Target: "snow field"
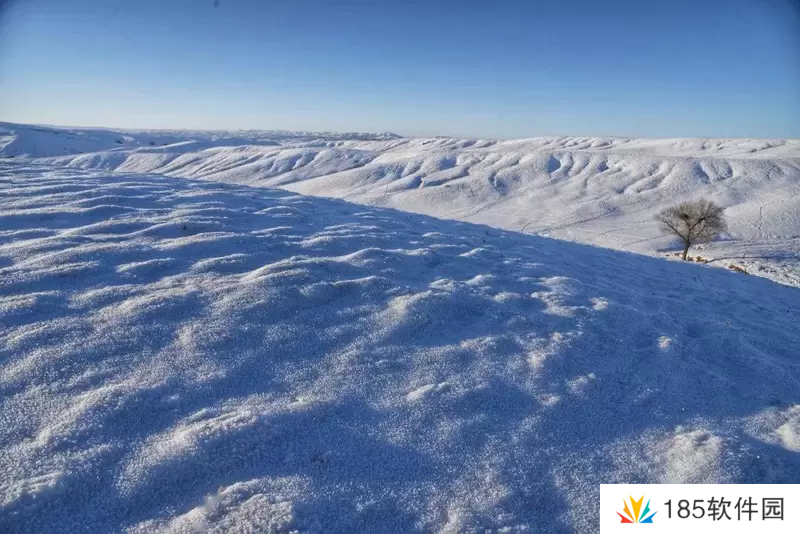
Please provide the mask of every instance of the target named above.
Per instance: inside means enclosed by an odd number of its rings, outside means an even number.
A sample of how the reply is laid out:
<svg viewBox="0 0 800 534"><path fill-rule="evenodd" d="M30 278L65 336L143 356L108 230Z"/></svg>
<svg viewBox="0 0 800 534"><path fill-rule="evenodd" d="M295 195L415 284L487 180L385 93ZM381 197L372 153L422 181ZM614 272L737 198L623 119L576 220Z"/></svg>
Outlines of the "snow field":
<svg viewBox="0 0 800 534"><path fill-rule="evenodd" d="M751 139L635 139L604 137L552 137L504 141L443 138L399 138L390 134L327 134L272 132L116 132L104 130L59 129L6 124L4 136L0 131L0 156L80 169L157 174L273 188L278 187L308 195L339 198L362 204L391 208L625 250L661 256L677 247L671 239L661 235L652 219L658 211L677 202L707 197L725 207L730 231L719 240L693 252L721 267L738 266L747 272L800 287L800 141Z"/></svg>
<svg viewBox="0 0 800 534"><path fill-rule="evenodd" d="M15 160L0 162L0 528L10 532L119 531L141 532L250 531L354 532L527 530L594 531L600 482L794 482L800 479L800 329L800 290L706 266L679 263L467 223L267 189L152 175L95 172Z"/></svg>

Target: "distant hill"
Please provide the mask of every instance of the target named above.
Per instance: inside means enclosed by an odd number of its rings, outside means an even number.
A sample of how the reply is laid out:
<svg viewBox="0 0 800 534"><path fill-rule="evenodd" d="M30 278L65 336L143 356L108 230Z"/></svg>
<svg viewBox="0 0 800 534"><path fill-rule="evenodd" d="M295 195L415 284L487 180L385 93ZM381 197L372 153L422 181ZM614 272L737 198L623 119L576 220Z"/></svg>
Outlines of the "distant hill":
<svg viewBox="0 0 800 534"><path fill-rule="evenodd" d="M404 138L391 134L325 134L300 132L124 132L46 128L4 124L0 155L33 158L45 163L74 168L157 174L286 189L312 195L341 198L354 202L491 225L500 228L555 237L648 254L663 254L674 248L671 239L661 236L651 218L662 208L679 201L706 196L725 206L730 232L718 241L692 252L721 266L733 265L787 284L800 283L800 141L779 139L645 139L602 137L552 137L502 141L446 138Z"/></svg>

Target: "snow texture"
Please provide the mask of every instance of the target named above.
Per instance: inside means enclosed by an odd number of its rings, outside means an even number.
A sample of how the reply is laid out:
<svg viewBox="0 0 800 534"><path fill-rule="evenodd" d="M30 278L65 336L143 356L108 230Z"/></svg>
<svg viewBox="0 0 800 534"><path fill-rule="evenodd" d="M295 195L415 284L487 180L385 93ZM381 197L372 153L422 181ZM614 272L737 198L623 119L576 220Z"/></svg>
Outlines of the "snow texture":
<svg viewBox="0 0 800 534"><path fill-rule="evenodd" d="M547 192L588 180L579 190L608 200L607 187L632 188L630 171L607 180L597 166L644 164L667 144L614 141L547 156L523 155L540 141L476 143L450 150L451 140L327 141L333 148L225 147L183 153L174 144L43 159L17 156L0 161L0 531L14 533L85 532L371 532L596 531L599 482L799 482L800 472L800 290L738 273L457 221L215 180L284 186L367 201L381 189L407 192L373 197L384 204L434 211L448 209L481 189L476 166L486 170L485 183L506 201L500 226L544 212L528 203L539 194L546 205L560 198ZM651 176L658 200L680 190L675 169L700 160L708 171L708 191L727 180L745 213L758 186L747 170L767 166L771 192L797 183L796 144L760 148L748 159L664 156ZM762 229L780 222L797 200L785 198L762 217ZM756 142L719 142L711 152L738 153ZM668 150L698 152L694 141L674 142ZM8 135L4 150L19 151L18 136ZM160 174L134 174L142 166ZM55 147L36 145L39 156ZM622 154L632 144L636 157Z"/></svg>
<svg viewBox="0 0 800 534"><path fill-rule="evenodd" d="M22 156L45 163L84 169L159 174L290 190L309 195L340 198L363 204L391 208L652 255L663 256L680 248L673 239L661 235L652 219L658 211L677 202L706 197L725 207L730 231L715 242L692 250L691 254L720 267L736 266L751 274L767 277L787 285L800 285L800 141L775 139L638 139L603 137L555 137L505 141L444 138L400 138L394 135L264 132L117 132L102 130L61 129L0 124L0 156Z"/></svg>

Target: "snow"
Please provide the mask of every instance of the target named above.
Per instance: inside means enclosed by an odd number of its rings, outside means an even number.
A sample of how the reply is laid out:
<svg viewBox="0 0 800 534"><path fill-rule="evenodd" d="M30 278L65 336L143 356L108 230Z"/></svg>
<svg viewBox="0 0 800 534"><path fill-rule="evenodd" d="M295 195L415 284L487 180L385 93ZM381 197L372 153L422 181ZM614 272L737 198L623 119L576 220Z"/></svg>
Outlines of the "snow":
<svg viewBox="0 0 800 534"><path fill-rule="evenodd" d="M702 156L659 156L655 187L636 208L645 213L698 179L675 171L699 157L707 170L731 168L731 177L697 186L710 192L728 180L733 223L746 230L756 193L765 208L760 228L795 231L791 197L779 201L777 193L797 183L795 145L767 146L745 158L755 142L639 142L588 140L553 156L533 150L558 141L476 142L468 147L456 140L324 140L337 146L311 149L291 139L278 146L217 147L196 152L153 152L146 146L54 158L19 155L0 161L0 532L213 532L596 531L599 482L710 482L784 483L800 481L800 289L704 265L672 261L476 224L261 187L277 183L325 196L343 196L351 189L357 201L442 213L483 190L477 166L495 175L495 191L518 192L466 219L481 220L497 213L496 225L509 227L547 211L528 202L537 197L570 220L569 183L584 183L573 194L591 194L621 211L626 195L607 192L639 178L621 170L616 181L578 170L578 150L599 151L580 160L596 169L602 160L641 170L651 161L642 151L724 152L716 167ZM420 186L374 197L398 181L451 183L452 198ZM143 175L139 166L171 165L168 171ZM551 156L572 171L547 172Z"/></svg>
<svg viewBox="0 0 800 534"><path fill-rule="evenodd" d="M553 137L503 141L445 138L400 138L392 134L345 134L268 132L121 132L73 129L67 130L4 124L6 141L0 141L0 154L68 168L156 174L272 188L431 215L662 257L679 248L670 238L661 235L652 219L659 210L677 202L706 196L725 207L730 231L716 242L691 251L719 267L737 266L749 273L800 287L800 140L762 139L639 139L604 137Z"/></svg>
<svg viewBox="0 0 800 534"><path fill-rule="evenodd" d="M330 133L271 131L238 131L234 132L167 130L148 131L138 130L117 131L105 128L71 128L17 124L0 122L0 157L24 156L33 157L47 157L111 151L115 152L145 148L164 151L161 147L168 147L166 151L187 152L215 147L260 146L279 146L281 142L300 142L310 145L325 145L340 139L359 140L387 140L399 138L396 134Z"/></svg>

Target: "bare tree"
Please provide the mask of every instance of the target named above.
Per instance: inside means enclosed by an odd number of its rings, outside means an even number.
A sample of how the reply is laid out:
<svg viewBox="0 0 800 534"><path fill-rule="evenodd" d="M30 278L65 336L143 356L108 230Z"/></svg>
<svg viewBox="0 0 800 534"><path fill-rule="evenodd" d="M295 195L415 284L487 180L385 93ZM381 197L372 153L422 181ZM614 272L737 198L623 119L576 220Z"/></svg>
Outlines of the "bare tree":
<svg viewBox="0 0 800 534"><path fill-rule="evenodd" d="M727 231L727 226L723 213L724 209L713 202L706 199L701 199L695 202L685 202L662 210L655 218L664 233L671 234L681 239L683 243L682 259L686 261L688 250L693 244L707 242L712 240L721 233Z"/></svg>

